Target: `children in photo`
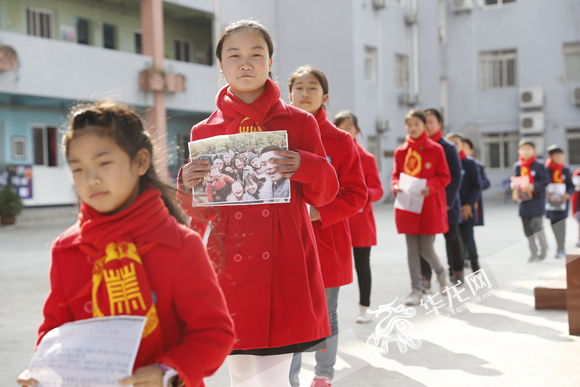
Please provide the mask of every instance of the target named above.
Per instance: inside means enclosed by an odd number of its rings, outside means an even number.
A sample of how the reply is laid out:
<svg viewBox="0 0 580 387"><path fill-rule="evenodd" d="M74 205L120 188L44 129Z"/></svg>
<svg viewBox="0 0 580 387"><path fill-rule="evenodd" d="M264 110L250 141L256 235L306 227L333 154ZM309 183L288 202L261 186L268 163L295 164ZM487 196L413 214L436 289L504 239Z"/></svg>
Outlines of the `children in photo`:
<svg viewBox="0 0 580 387"><path fill-rule="evenodd" d="M556 258L565 258L565 245L566 219L568 216L569 203L571 195L575 193L575 187L572 180L572 175L569 167L564 164L564 151L559 146L554 144L547 148L548 157L545 163L549 174L549 179L552 184L565 184L565 194L557 201L566 203L563 209L548 209L545 216L550 220L552 229L556 238L557 244ZM556 198L552 198L548 192L546 192L546 200L549 202Z"/></svg>
<svg viewBox="0 0 580 387"><path fill-rule="evenodd" d="M395 220L398 233L405 234L407 246L407 252L412 291L406 299L406 305L419 305L423 297L421 282L421 276L420 257L425 258L429 264L436 272L441 294L446 294L446 289L450 284L447 272L440 262L433 247L435 235L448 232L447 208L445 194L445 188L451 180L449 169L442 146L429 139L426 130L426 118L422 111L416 110L411 110L406 117L405 123L407 134L405 143L395 148L393 171L391 177L391 184L392 190L395 195L402 192L399 186L400 173L404 173L413 177L427 180L426 187L421 193L424 197L424 203L420 214L400 209L395 207Z"/></svg>
<svg viewBox="0 0 580 387"><path fill-rule="evenodd" d="M283 102L280 98L280 89L270 78L274 45L268 31L256 21L245 20L232 23L225 27L218 39L215 54L228 85L220 90L216 99L217 110L207 119L195 125L191 132L191 141L221 135L239 133L242 125L246 128L252 126L264 131L283 130L287 132L288 150L276 148L263 149L260 156L268 176L267 184L274 197L292 194L289 202L266 203L248 206L225 206L206 208L192 208L190 196L180 195L180 202L186 213L192 217L189 225L196 230L204 230L211 219L214 232L210 233L207 245L210 257L219 273L218 277L236 329L234 349L228 359L232 386L289 386L288 376L293 353L315 349L325 345L325 339L330 333L323 282L315 243L306 205L323 206L333 200L338 190L337 174L328 162L318 131L316 120L310 115ZM178 184L188 190L198 185L209 172L209 164L203 160L193 160L180 169Z"/></svg>
<svg viewBox="0 0 580 387"><path fill-rule="evenodd" d="M338 344L338 296L340 287L353 281L351 241L348 219L364 207L367 200L367 190L360 163L360 158L351 136L335 127L327 118L325 106L329 98L328 81L324 72L309 66L301 66L291 75L288 84L290 102L295 106L313 115L317 120L322 140L329 162L335 170L339 181L340 191L331 202L323 206L314 205L310 207L310 217L315 234L326 293L326 298L332 335L327 338L327 347L325 351L316 351L314 371L315 376L312 382L313 386L330 386L334 375ZM297 386L299 382L299 373L301 366L301 354L297 353L294 358L290 375L291 386Z"/></svg>
<svg viewBox="0 0 580 387"><path fill-rule="evenodd" d="M234 180L243 181L246 175L249 173L246 168L246 161L240 156L236 156L233 160L233 167L232 176Z"/></svg>
<svg viewBox="0 0 580 387"><path fill-rule="evenodd" d="M263 184L261 180L255 175L249 174L244 180L244 188L245 192L243 196L243 201L253 201L267 199L266 195L261 193L262 186Z"/></svg>
<svg viewBox="0 0 580 387"><path fill-rule="evenodd" d="M250 173L257 176L262 182L266 182L266 176L263 169L261 166L260 157L254 153L250 153L247 157L248 161L248 164L251 169L249 169Z"/></svg>
<svg viewBox="0 0 580 387"><path fill-rule="evenodd" d="M178 223L183 217L173 198L175 191L162 183L157 177L152 162L154 157L152 142L138 114L127 106L119 103L103 101L73 108L69 126L63 138L63 147L81 203L78 222L62 233L53 243L49 293L43 308L43 320L38 331L37 343L51 330L69 322L118 314L116 307L119 302L129 305L122 314L147 316L146 327L138 350L133 373L119 382L120 386L143 385L162 387L164 373L177 370L176 385L198 386L219 368L232 347L234 339L233 326L214 272L199 234ZM134 292L119 299L110 297L108 290L111 286L117 286L115 272L133 272L131 288ZM17 380L20 385L36 385L25 370ZM140 304L128 302L130 296L139 296Z"/></svg>
<svg viewBox="0 0 580 387"><path fill-rule="evenodd" d="M546 257L548 246L545 234L543 228L543 218L545 214L545 188L550 181L549 177L543 164L537 161L535 145L532 141L524 139L519 142L518 147L519 160L513 165L513 176L529 176L529 184L525 189L525 193L529 200L522 201L518 192L519 188L512 184L513 195L514 199L519 201L519 216L521 217L525 235L527 237L530 250L530 256L527 262L533 262L542 260ZM539 250L536 241L536 237L540 245Z"/></svg>
<svg viewBox="0 0 580 387"><path fill-rule="evenodd" d="M290 181L279 172L277 166L280 159L273 151L281 151L281 148L277 146L272 145L262 148L260 160L262 168L268 180L265 182L263 189L265 195L272 199L281 198L288 198L290 195Z"/></svg>
<svg viewBox="0 0 580 387"><path fill-rule="evenodd" d="M210 175L205 178L206 190L206 195L209 202L220 202L225 201L228 196L231 192L231 185L235 180L231 177L227 175L220 172L220 168L218 164L214 162L210 170Z"/></svg>
<svg viewBox="0 0 580 387"><path fill-rule="evenodd" d="M371 275L370 258L371 246L377 245L376 225L372 203L381 199L384 193L382 186L376 161L374 155L366 150L357 140L357 136L360 132L357 115L349 111L344 111L337 114L334 118L334 125L350 134L354 141L361 160L361 165L368 193L367 201L364 207L348 219L351 233L351 240L353 248L353 254L359 289L359 313L356 319L357 323L367 323L371 321L371 317L368 311L370 305L371 283Z"/></svg>
<svg viewBox="0 0 580 387"><path fill-rule="evenodd" d="M242 182L238 180L237 180L233 182L231 187L232 191L227 197L226 200L228 202L239 202L243 201L244 193L244 188Z"/></svg>

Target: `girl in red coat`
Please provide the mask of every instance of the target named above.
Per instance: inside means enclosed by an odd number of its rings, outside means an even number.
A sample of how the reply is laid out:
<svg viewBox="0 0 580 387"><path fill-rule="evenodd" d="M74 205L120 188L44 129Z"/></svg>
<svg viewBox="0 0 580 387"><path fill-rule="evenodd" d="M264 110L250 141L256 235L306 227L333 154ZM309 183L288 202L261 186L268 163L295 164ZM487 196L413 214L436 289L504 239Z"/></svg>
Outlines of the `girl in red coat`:
<svg viewBox="0 0 580 387"><path fill-rule="evenodd" d="M318 123L323 144L330 163L335 170L339 181L340 189L335 198L324 206L314 205L310 207L310 217L314 230L326 292L326 298L332 335L327 340L327 350L316 352L315 376L312 386L329 386L334 374L338 341L338 325L337 308L339 287L353 282L350 228L347 219L362 209L367 200L367 191L360 163L360 157L351 136L335 127L327 118L324 106L328 99L328 82L324 73L309 66L299 67L291 76L288 85L291 104L314 115ZM293 362L290 379L292 385L297 387L301 355L297 354Z"/></svg>
<svg viewBox="0 0 580 387"><path fill-rule="evenodd" d="M53 242L50 276L51 288L43 310L44 319L39 329L38 342L51 330L71 321L122 314L147 316L147 321L135 363L134 374L119 381L121 386L163 386L164 378L175 374L188 387L204 386L203 379L217 370L229 352L234 340L233 328L221 290L200 236L177 222L182 216L173 200L173 191L158 180L152 162L152 143L138 115L125 105L107 101L75 107L63 144L78 195L82 201L78 221ZM130 286L132 292L122 298L109 296L108 287ZM17 382L22 385L37 385L25 370ZM128 271L133 273L124 284L118 281Z"/></svg>
<svg viewBox="0 0 580 387"><path fill-rule="evenodd" d="M374 155L364 149L362 145L356 141L356 137L360 132L357 115L349 111L344 111L337 114L334 118L334 125L350 134L355 142L360 158L365 181L368 192L366 206L349 219L354 258L358 281L360 298L359 302L360 310L357 319L357 323L367 323L372 320L368 312L370 304L371 282L370 253L371 247L377 244L376 227L372 203L381 199L384 193Z"/></svg>
<svg viewBox="0 0 580 387"><path fill-rule="evenodd" d="M414 177L427 180L426 187L421 193L424 197L424 203L420 214L396 208L395 213L395 219L398 232L406 235L406 240L408 252L408 261L411 279L412 291L406 300L407 305L419 305L422 299L420 256L424 257L437 274L441 293L445 294L447 286L451 286L446 271L440 262L433 248L434 238L436 234L448 232L448 227L445 190L445 186L450 183L451 177L442 146L429 139L425 130L426 120L425 116L421 111L411 110L406 117L406 130L408 134L405 143L396 148L394 155L394 165L391 180L392 191L396 195L402 191L399 187L400 174L404 173Z"/></svg>
<svg viewBox="0 0 580 387"><path fill-rule="evenodd" d="M323 345L330 332L320 265L306 204L321 207L335 198L338 188L338 182L333 168L327 161L316 121L312 116L280 101L280 89L269 77L272 64L273 44L270 35L262 25L253 21L239 21L226 26L219 37L216 47L216 55L221 69L228 83L219 93L216 99L218 109L206 120L194 126L191 132L191 140L241 132L240 128L251 126L257 131L286 130L288 138L288 150L273 150L275 154L285 157L277 159L276 172L290 181L291 202L287 203L275 203L241 206L221 206L217 208L191 208L191 196L180 198L184 209L192 218L191 227L204 231L208 220L212 220L212 230L208 242L208 251L219 271L218 277L235 325L236 335L234 350L228 360L233 386L246 381L249 386L289 386L288 376L292 354ZM182 167L177 181L189 190L200 183L209 170L208 162L201 160L195 160ZM251 152L267 153L265 149Z"/></svg>

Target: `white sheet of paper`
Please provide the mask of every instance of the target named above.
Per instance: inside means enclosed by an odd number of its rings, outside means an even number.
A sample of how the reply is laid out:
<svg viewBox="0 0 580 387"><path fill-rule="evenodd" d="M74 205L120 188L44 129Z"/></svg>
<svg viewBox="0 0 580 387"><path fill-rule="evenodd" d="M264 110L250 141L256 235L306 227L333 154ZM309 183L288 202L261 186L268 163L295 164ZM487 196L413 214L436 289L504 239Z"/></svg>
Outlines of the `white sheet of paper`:
<svg viewBox="0 0 580 387"><path fill-rule="evenodd" d="M33 357L29 367L29 376L38 381L38 387L71 387L75 386L92 387L116 387L121 379L131 375L146 320L144 316L110 316L112 317L95 318L68 323L52 330L43 337Z"/></svg>
<svg viewBox="0 0 580 387"><path fill-rule="evenodd" d="M425 197L420 192L425 189L427 183L427 179L422 179L411 176L401 172L399 179L399 188L403 191L397 194L395 202L395 208L419 214L421 213Z"/></svg>
<svg viewBox="0 0 580 387"><path fill-rule="evenodd" d="M572 181L575 187L580 187L580 175L575 175L577 176L572 176Z"/></svg>

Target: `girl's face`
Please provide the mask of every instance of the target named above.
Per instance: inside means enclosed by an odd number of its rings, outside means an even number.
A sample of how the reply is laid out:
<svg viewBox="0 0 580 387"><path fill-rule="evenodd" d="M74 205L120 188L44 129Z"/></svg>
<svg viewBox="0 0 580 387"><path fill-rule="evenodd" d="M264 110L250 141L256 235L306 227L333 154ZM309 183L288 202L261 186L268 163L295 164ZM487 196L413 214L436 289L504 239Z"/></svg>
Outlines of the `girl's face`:
<svg viewBox="0 0 580 387"><path fill-rule="evenodd" d="M214 161L214 165L215 165L219 168L219 172L222 172L223 168L224 165L222 160L221 159L217 159L215 160Z"/></svg>
<svg viewBox="0 0 580 387"><path fill-rule="evenodd" d="M318 112L321 107L328 101L329 95L323 93L323 89L318 80L313 74L306 73L296 78L293 84L289 98L292 104L293 105L314 115Z"/></svg>
<svg viewBox="0 0 580 387"><path fill-rule="evenodd" d="M272 58L270 58L267 44L261 32L246 28L231 34L224 42L222 50L222 60L218 61L222 72L231 89L232 93L246 103L251 103L263 93L265 86L272 63Z"/></svg>
<svg viewBox="0 0 580 387"><path fill-rule="evenodd" d="M251 164L253 167L257 169L260 168L260 159L258 157L254 157L256 158L252 159Z"/></svg>
<svg viewBox="0 0 580 387"><path fill-rule="evenodd" d="M359 128L355 126L351 119L344 119L338 126L339 129L343 130L351 135L353 139L355 139L360 130Z"/></svg>
<svg viewBox="0 0 580 387"><path fill-rule="evenodd" d="M112 215L120 212L131 206L139 196L139 180L148 170L150 163L150 153L143 148L137 153L135 160L131 160L128 154L113 140L109 138L87 133L70 141L68 147L68 163L72 173L76 189L82 201L99 212Z"/></svg>
<svg viewBox="0 0 580 387"><path fill-rule="evenodd" d="M240 170L244 168L244 163L239 159L235 159L235 167Z"/></svg>
<svg viewBox="0 0 580 387"><path fill-rule="evenodd" d="M231 160L231 156L230 158L229 154L225 155L224 156L224 162L227 164L229 164Z"/></svg>
<svg viewBox="0 0 580 387"><path fill-rule="evenodd" d="M251 180L248 180L246 184L246 192L250 193L251 194L255 194L258 189L258 186L255 181Z"/></svg>
<svg viewBox="0 0 580 387"><path fill-rule="evenodd" d="M243 196L243 192L244 193L242 184L240 182L236 182L232 184L232 192L237 198L241 198Z"/></svg>
<svg viewBox="0 0 580 387"><path fill-rule="evenodd" d="M405 123L407 133L409 134L411 138L416 139L417 139L422 135L425 130L425 125L422 120L416 117L412 116L406 119L406 125Z"/></svg>

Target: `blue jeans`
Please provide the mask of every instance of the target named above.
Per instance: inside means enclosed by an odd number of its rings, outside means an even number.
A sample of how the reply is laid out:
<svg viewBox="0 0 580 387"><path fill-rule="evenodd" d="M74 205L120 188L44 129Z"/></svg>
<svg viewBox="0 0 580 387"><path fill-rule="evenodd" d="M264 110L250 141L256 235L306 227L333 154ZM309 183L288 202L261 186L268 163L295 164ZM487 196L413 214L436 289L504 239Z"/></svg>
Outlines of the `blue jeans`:
<svg viewBox="0 0 580 387"><path fill-rule="evenodd" d="M326 288L325 291L331 331L331 336L327 337L326 341L327 347L324 351L318 350L315 355L316 363L314 370L315 377L327 377L332 380L334 376L334 366L336 362L338 343L338 316L337 312L338 302L338 295L340 287ZM295 353L292 362L290 370L290 382L292 387L299 387L299 374L301 367L301 353Z"/></svg>

